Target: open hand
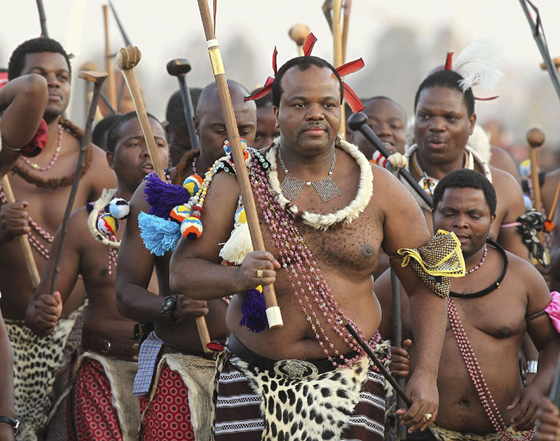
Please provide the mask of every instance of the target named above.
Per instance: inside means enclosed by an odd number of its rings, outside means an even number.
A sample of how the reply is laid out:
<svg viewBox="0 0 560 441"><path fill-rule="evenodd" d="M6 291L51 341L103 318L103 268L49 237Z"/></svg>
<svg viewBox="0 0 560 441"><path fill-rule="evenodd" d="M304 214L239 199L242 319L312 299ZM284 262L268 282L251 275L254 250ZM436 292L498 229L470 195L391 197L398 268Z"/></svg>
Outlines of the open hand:
<svg viewBox="0 0 560 441"><path fill-rule="evenodd" d="M511 421L513 428L517 431L524 431L529 430L534 426L536 419L536 413L538 404L542 399L544 395L542 391L536 387L528 385L517 394L511 404L507 408L507 410L517 409Z"/></svg>

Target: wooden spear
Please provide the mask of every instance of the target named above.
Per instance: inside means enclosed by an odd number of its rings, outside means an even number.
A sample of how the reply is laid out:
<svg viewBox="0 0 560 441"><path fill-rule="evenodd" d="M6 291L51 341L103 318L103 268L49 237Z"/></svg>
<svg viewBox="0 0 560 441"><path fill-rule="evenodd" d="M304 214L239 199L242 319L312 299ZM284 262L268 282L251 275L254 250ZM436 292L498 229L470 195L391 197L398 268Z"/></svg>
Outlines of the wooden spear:
<svg viewBox="0 0 560 441"><path fill-rule="evenodd" d="M156 173L163 182L166 182L166 177L158 154L155 140L148 118L133 68L138 64L141 58L141 51L136 47L129 46L120 50L117 55L117 65L121 70L131 94L144 137L146 141L153 166ZM209 353L212 351L205 346L211 341L204 316L196 317L196 323L204 352Z"/></svg>
<svg viewBox="0 0 560 441"><path fill-rule="evenodd" d="M46 22L46 16L42 0L36 0L40 21L40 22L42 37L49 38Z"/></svg>
<svg viewBox="0 0 560 441"><path fill-rule="evenodd" d="M343 63L346 59L347 43L348 40L349 26L350 13L351 13L352 0L345 0L344 5L344 17L342 35L342 57Z"/></svg>
<svg viewBox="0 0 560 441"><path fill-rule="evenodd" d="M24 234L18 237L23 249L24 256L26 263L33 287L36 288L40 281L40 275L38 271L31 247L27 236L28 235ZM4 191L8 205L9 204L16 202L7 174L2 179L2 187Z"/></svg>
<svg viewBox="0 0 560 441"><path fill-rule="evenodd" d="M206 0L198 0L199 7L202 20L210 58L218 92L228 136L231 146L232 154L236 169L238 181L240 185L252 241L254 249L264 251L265 247L249 178L245 163L233 107L218 42L215 36L211 14ZM274 328L283 326L282 316L277 301L273 285L267 285L262 288L267 308L266 310L269 327Z"/></svg>
<svg viewBox="0 0 560 441"><path fill-rule="evenodd" d="M75 175L62 223L59 246L56 255L51 281L50 294L53 295L55 291L57 278L60 272L60 262L67 233L67 226L73 207L86 157L88 146L90 140L93 121L94 120L102 85L107 77L107 73L103 72L81 71L79 77L88 81L94 83L94 91L87 118L85 130L81 143L79 156L76 168Z"/></svg>
<svg viewBox="0 0 560 441"><path fill-rule="evenodd" d="M544 132L540 129L536 128L532 128L527 133L526 138L529 145L529 149L531 169L531 177L532 183L534 208L540 212L541 210L541 197L539 176L538 169L537 149L542 146L545 140ZM542 243L544 234L542 230L537 233L538 240Z"/></svg>

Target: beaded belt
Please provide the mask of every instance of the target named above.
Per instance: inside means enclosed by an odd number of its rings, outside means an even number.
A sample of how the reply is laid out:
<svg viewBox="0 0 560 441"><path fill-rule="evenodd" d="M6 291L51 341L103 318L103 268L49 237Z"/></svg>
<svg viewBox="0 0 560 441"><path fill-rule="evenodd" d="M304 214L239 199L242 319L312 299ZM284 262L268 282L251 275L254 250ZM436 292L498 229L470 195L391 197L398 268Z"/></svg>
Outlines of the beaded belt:
<svg viewBox="0 0 560 441"><path fill-rule="evenodd" d="M269 371L274 372L279 375L288 376L292 378L304 379L316 376L323 373L332 371L344 365L344 361L333 357L333 362L326 358L315 360L299 360L295 359L277 360L269 359L253 352L237 339L235 335L230 333L227 346L232 353L250 366ZM352 359L358 354L355 350L344 355L345 359Z"/></svg>

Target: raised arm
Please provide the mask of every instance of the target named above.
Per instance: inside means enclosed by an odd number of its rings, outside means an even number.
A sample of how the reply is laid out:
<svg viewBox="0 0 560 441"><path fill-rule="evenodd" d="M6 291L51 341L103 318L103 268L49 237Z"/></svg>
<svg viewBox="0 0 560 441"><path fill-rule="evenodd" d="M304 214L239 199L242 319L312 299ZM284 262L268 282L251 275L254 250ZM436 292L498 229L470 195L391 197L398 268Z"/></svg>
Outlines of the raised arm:
<svg viewBox="0 0 560 441"><path fill-rule="evenodd" d="M48 102L48 88L46 80L38 74L29 74L10 81L0 90L0 110L3 114L0 120L0 131L4 147L0 153L0 179L8 172L20 156L20 152L11 149L20 149L29 143L36 134Z"/></svg>
<svg viewBox="0 0 560 441"><path fill-rule="evenodd" d="M409 296L409 301L413 332L418 355L417 364L407 385L406 391L414 404L406 412L400 411L404 423L412 427L408 430L424 429L434 421L437 415L438 401L437 380L440 357L444 339L446 320L446 300L433 293L414 271L411 265L403 268L401 258L391 258L391 266L400 280L403 288ZM414 199L401 183L383 169L375 169L375 194L381 195L375 203L382 204L385 215L383 249L391 257L396 255L399 248L418 248L427 243L430 238L429 231L421 211ZM430 419L425 418L426 414L432 415Z"/></svg>
<svg viewBox="0 0 560 441"><path fill-rule="evenodd" d="M56 290L53 296L50 295L51 282L55 259L49 259L41 278L41 282L37 288L33 299L28 306L26 313L26 324L36 335L43 336L50 334L54 328L62 312L64 304L69 297L79 277L84 238L91 233L87 230L87 209L83 207L74 211L70 217L68 225L68 233L60 263L60 272L57 279ZM56 233L51 249L51 255L55 256L58 251L60 241L61 229L59 228Z"/></svg>

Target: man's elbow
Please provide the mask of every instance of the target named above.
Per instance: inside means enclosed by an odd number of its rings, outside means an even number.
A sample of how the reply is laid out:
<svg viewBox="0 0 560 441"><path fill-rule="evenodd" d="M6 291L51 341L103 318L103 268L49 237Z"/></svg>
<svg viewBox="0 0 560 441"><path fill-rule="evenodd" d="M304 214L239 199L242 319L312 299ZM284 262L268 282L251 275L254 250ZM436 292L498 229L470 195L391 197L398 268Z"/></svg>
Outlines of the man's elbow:
<svg viewBox="0 0 560 441"><path fill-rule="evenodd" d="M115 293L116 291L116 304L117 310L122 317L130 318L130 313L132 309L128 300L127 295L126 284L122 283L122 284L117 283Z"/></svg>

